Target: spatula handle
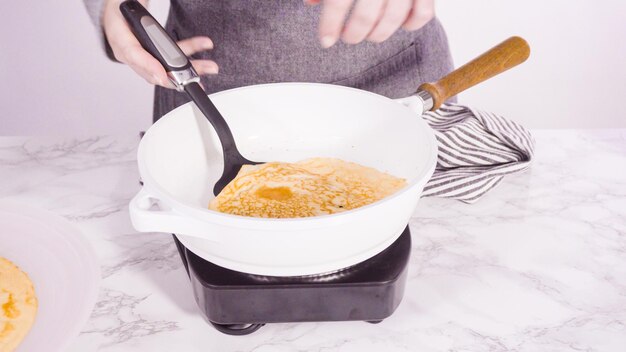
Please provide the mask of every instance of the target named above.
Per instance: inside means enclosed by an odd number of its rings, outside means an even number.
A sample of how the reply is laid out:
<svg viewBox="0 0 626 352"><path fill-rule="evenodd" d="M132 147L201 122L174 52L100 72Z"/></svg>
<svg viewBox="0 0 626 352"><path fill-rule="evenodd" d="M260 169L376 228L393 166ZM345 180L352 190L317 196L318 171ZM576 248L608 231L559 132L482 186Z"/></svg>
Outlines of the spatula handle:
<svg viewBox="0 0 626 352"><path fill-rule="evenodd" d="M177 90L182 91L187 84L193 82L199 82L199 78L190 61L174 40L147 10L137 0L127 0L122 2L119 6L120 10L131 30L143 48L159 61L166 71L169 79L173 83Z"/></svg>
<svg viewBox="0 0 626 352"><path fill-rule="evenodd" d="M443 102L449 98L471 87L480 83L524 62L530 56L530 48L527 42L521 37L514 36L506 40L478 57L435 82L425 83L420 86L418 91L425 91L429 93L433 100L433 106L431 110L435 110L440 107Z"/></svg>

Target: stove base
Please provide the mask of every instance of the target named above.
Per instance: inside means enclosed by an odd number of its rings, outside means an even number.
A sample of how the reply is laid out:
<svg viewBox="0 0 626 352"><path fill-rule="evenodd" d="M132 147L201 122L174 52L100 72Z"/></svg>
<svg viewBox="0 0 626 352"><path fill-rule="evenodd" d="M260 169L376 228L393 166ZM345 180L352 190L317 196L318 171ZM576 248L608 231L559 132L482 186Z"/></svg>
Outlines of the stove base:
<svg viewBox="0 0 626 352"><path fill-rule="evenodd" d="M266 323L328 321L367 321L373 323L378 323L392 314L401 301L404 291L411 245L410 233L408 226L398 239L381 253L361 263L337 272L319 275L295 277L283 277L263 276L239 272L220 267L197 256L187 249L173 236L190 278L195 298L206 319L221 332L234 335L244 335L256 331Z"/></svg>

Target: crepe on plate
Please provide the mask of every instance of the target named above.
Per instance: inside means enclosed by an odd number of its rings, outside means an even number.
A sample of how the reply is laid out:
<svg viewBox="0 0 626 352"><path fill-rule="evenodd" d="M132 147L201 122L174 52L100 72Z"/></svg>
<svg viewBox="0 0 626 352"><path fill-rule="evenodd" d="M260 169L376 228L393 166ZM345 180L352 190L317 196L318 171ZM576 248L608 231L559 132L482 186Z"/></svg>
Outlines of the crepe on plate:
<svg viewBox="0 0 626 352"><path fill-rule="evenodd" d="M34 322L38 304L33 285L27 274L22 271L10 261L4 258L0 257L0 351L13 351L20 343L31 328Z"/></svg>
<svg viewBox="0 0 626 352"><path fill-rule="evenodd" d="M362 165L333 158L313 158L294 163L279 163L275 162L256 165L244 165L235 179L228 184L217 197L210 202L209 209L231 214L254 217L275 218L289 218L306 217L332 214L368 205L394 193L406 185L405 180Z"/></svg>

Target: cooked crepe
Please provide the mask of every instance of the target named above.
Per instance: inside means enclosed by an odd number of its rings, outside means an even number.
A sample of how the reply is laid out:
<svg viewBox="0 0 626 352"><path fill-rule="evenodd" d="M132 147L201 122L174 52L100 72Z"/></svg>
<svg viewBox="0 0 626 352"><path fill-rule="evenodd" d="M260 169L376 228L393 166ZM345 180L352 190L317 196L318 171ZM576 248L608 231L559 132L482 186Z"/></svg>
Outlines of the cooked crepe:
<svg viewBox="0 0 626 352"><path fill-rule="evenodd" d="M333 158L314 158L294 163L279 163L275 162L257 165L244 165L235 179L225 187L219 195L210 202L209 209L231 214L254 217L275 218L288 218L307 217L338 213L370 204L394 193L406 185L405 180L362 165Z"/></svg>
<svg viewBox="0 0 626 352"><path fill-rule="evenodd" d="M21 342L33 325L38 305L33 285L28 276L15 265L7 259L0 257L0 351L13 351Z"/></svg>

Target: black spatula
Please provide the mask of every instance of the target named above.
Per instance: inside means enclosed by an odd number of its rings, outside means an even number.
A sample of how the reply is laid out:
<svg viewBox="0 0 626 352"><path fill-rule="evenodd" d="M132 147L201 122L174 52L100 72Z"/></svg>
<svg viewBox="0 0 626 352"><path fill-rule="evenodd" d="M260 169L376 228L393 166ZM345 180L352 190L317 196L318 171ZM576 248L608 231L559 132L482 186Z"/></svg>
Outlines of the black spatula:
<svg viewBox="0 0 626 352"><path fill-rule="evenodd" d="M186 92L216 131L222 146L224 162L224 168L222 176L216 183L213 189L214 194L218 195L227 184L233 180L243 165L260 163L251 161L242 156L238 150L230 128L220 113L199 84L199 77L186 56L171 37L167 34L163 28L140 3L134 0L128 0L121 3L120 10L142 47L160 62L167 72L169 78L179 92Z"/></svg>

